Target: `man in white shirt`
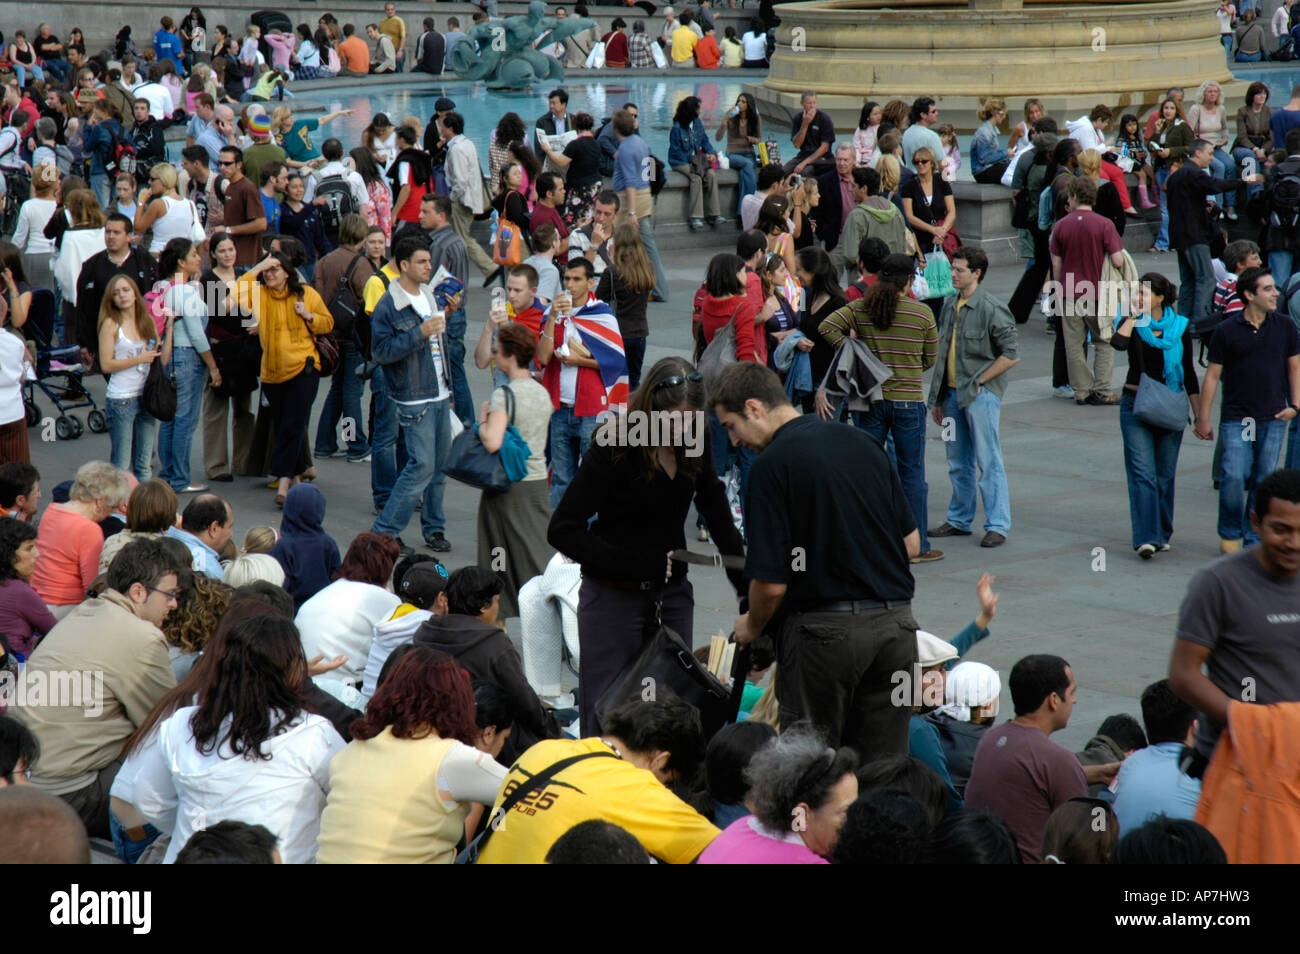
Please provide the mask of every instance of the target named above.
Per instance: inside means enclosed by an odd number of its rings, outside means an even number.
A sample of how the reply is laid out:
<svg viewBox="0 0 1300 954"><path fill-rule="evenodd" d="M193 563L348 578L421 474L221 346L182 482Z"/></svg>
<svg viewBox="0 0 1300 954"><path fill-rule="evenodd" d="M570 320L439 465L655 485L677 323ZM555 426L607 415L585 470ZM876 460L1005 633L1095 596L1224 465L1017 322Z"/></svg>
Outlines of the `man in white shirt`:
<svg viewBox="0 0 1300 954"><path fill-rule="evenodd" d="M613 222L619 208L619 199L617 193L610 190L603 190L595 196L592 208L592 222L588 225L570 231L570 259L580 254L592 262L598 279L612 260L612 237Z"/></svg>
<svg viewBox="0 0 1300 954"><path fill-rule="evenodd" d="M485 288L497 275L499 268L478 242L471 237L470 230L474 217L486 210L481 168L474 143L464 135L464 119L458 112L449 112L440 119L441 134L446 146L446 163L444 168L452 202L452 227L465 244L471 261L485 276Z"/></svg>
<svg viewBox="0 0 1300 954"><path fill-rule="evenodd" d="M769 195L783 195L788 191L787 182L783 168L775 163L760 168L757 178L757 191L744 198L741 205L741 219L742 229L746 231L753 228L762 205Z"/></svg>
<svg viewBox="0 0 1300 954"><path fill-rule="evenodd" d="M371 529L376 533L387 534L397 539L410 520L416 503L424 495L426 509L431 502L441 512L445 476L441 472L450 444L450 370L443 335L447 321L428 284L432 275L432 259L425 240L413 235L397 241L393 256L400 276L390 283L371 316L373 358L382 365L388 397L394 403L408 457L382 511ZM433 501L425 493L426 487L433 489ZM423 513L422 518L434 518L433 514Z"/></svg>
<svg viewBox="0 0 1300 954"><path fill-rule="evenodd" d="M161 121L171 116L174 109L171 93L158 81L162 75L162 69L159 64L155 64L150 68L149 81L137 86L134 91L135 97L147 100L150 105L150 114L153 118Z"/></svg>

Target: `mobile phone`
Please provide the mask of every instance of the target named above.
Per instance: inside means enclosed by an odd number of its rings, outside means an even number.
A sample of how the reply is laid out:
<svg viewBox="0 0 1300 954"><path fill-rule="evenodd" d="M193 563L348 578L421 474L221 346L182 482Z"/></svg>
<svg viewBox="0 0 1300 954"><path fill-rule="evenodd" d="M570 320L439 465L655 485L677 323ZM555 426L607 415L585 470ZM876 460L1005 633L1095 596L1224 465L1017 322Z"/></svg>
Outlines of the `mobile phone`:
<svg viewBox="0 0 1300 954"><path fill-rule="evenodd" d="M803 181L802 175L797 174L791 176L790 181L791 189L802 185Z"/></svg>

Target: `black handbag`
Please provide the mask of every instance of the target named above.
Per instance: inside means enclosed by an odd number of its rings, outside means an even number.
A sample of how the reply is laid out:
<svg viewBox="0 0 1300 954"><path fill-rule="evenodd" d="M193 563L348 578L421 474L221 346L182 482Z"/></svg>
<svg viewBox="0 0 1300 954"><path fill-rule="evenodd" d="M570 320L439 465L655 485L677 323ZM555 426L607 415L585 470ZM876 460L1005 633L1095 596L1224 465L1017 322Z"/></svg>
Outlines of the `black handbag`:
<svg viewBox="0 0 1300 954"><path fill-rule="evenodd" d="M691 649L676 632L662 622L662 599L654 599L652 622L654 629L645 642L639 655L595 705L597 724L602 725L609 714L624 704L640 700L673 696L693 706L699 713L704 736L707 740L735 717L738 696L720 682L694 655ZM737 653L737 661L745 654Z"/></svg>
<svg viewBox="0 0 1300 954"><path fill-rule="evenodd" d="M448 477L484 491L504 492L510 488L512 482L506 471L500 452L489 452L483 444L476 426L465 429L453 440L444 464L444 473ZM507 386L505 392L508 414L512 426L514 418L514 395Z"/></svg>
<svg viewBox="0 0 1300 954"><path fill-rule="evenodd" d="M156 358L150 365L142 395L142 405L144 410L153 417L162 422L169 422L174 419L177 407L177 389L160 358Z"/></svg>
<svg viewBox="0 0 1300 954"><path fill-rule="evenodd" d="M260 372L262 349L259 338L255 335L244 335L239 338L217 340L210 343L210 349L222 379L222 385L212 388L214 395L221 397L231 397L256 391L260 385Z"/></svg>

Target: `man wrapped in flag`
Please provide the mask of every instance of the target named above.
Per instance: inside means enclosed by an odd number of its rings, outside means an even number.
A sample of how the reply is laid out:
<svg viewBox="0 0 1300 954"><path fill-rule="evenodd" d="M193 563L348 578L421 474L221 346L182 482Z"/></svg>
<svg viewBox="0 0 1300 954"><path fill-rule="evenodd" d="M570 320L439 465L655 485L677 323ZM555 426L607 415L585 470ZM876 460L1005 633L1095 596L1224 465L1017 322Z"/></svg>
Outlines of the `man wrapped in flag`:
<svg viewBox="0 0 1300 954"><path fill-rule="evenodd" d="M575 473L604 412L617 412L625 407L628 395L628 372L623 343L614 314L607 304L594 296L594 266L582 256L571 260L565 267L565 290L557 295L547 312L535 359L544 369L542 382L550 394L554 409L550 420L551 472L550 501L554 510Z"/></svg>

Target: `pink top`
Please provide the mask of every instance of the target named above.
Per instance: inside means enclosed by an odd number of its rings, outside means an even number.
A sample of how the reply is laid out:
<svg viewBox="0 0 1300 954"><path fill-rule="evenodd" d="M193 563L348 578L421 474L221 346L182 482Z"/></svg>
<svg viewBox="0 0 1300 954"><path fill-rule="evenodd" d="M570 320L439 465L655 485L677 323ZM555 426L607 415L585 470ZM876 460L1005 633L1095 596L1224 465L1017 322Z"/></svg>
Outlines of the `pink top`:
<svg viewBox="0 0 1300 954"><path fill-rule="evenodd" d="M700 855L697 864L829 864L826 860L807 848L798 834L793 832L777 833L769 831L755 816L750 815L741 818L729 825Z"/></svg>
<svg viewBox="0 0 1300 954"><path fill-rule="evenodd" d="M60 504L50 504L39 522L37 544L39 555L29 583L48 605L75 605L83 601L90 586L97 577L104 538L99 525Z"/></svg>
<svg viewBox="0 0 1300 954"><path fill-rule="evenodd" d="M290 73L290 59L295 46L296 35L268 33L265 38L272 50L272 62L274 67L286 73Z"/></svg>

